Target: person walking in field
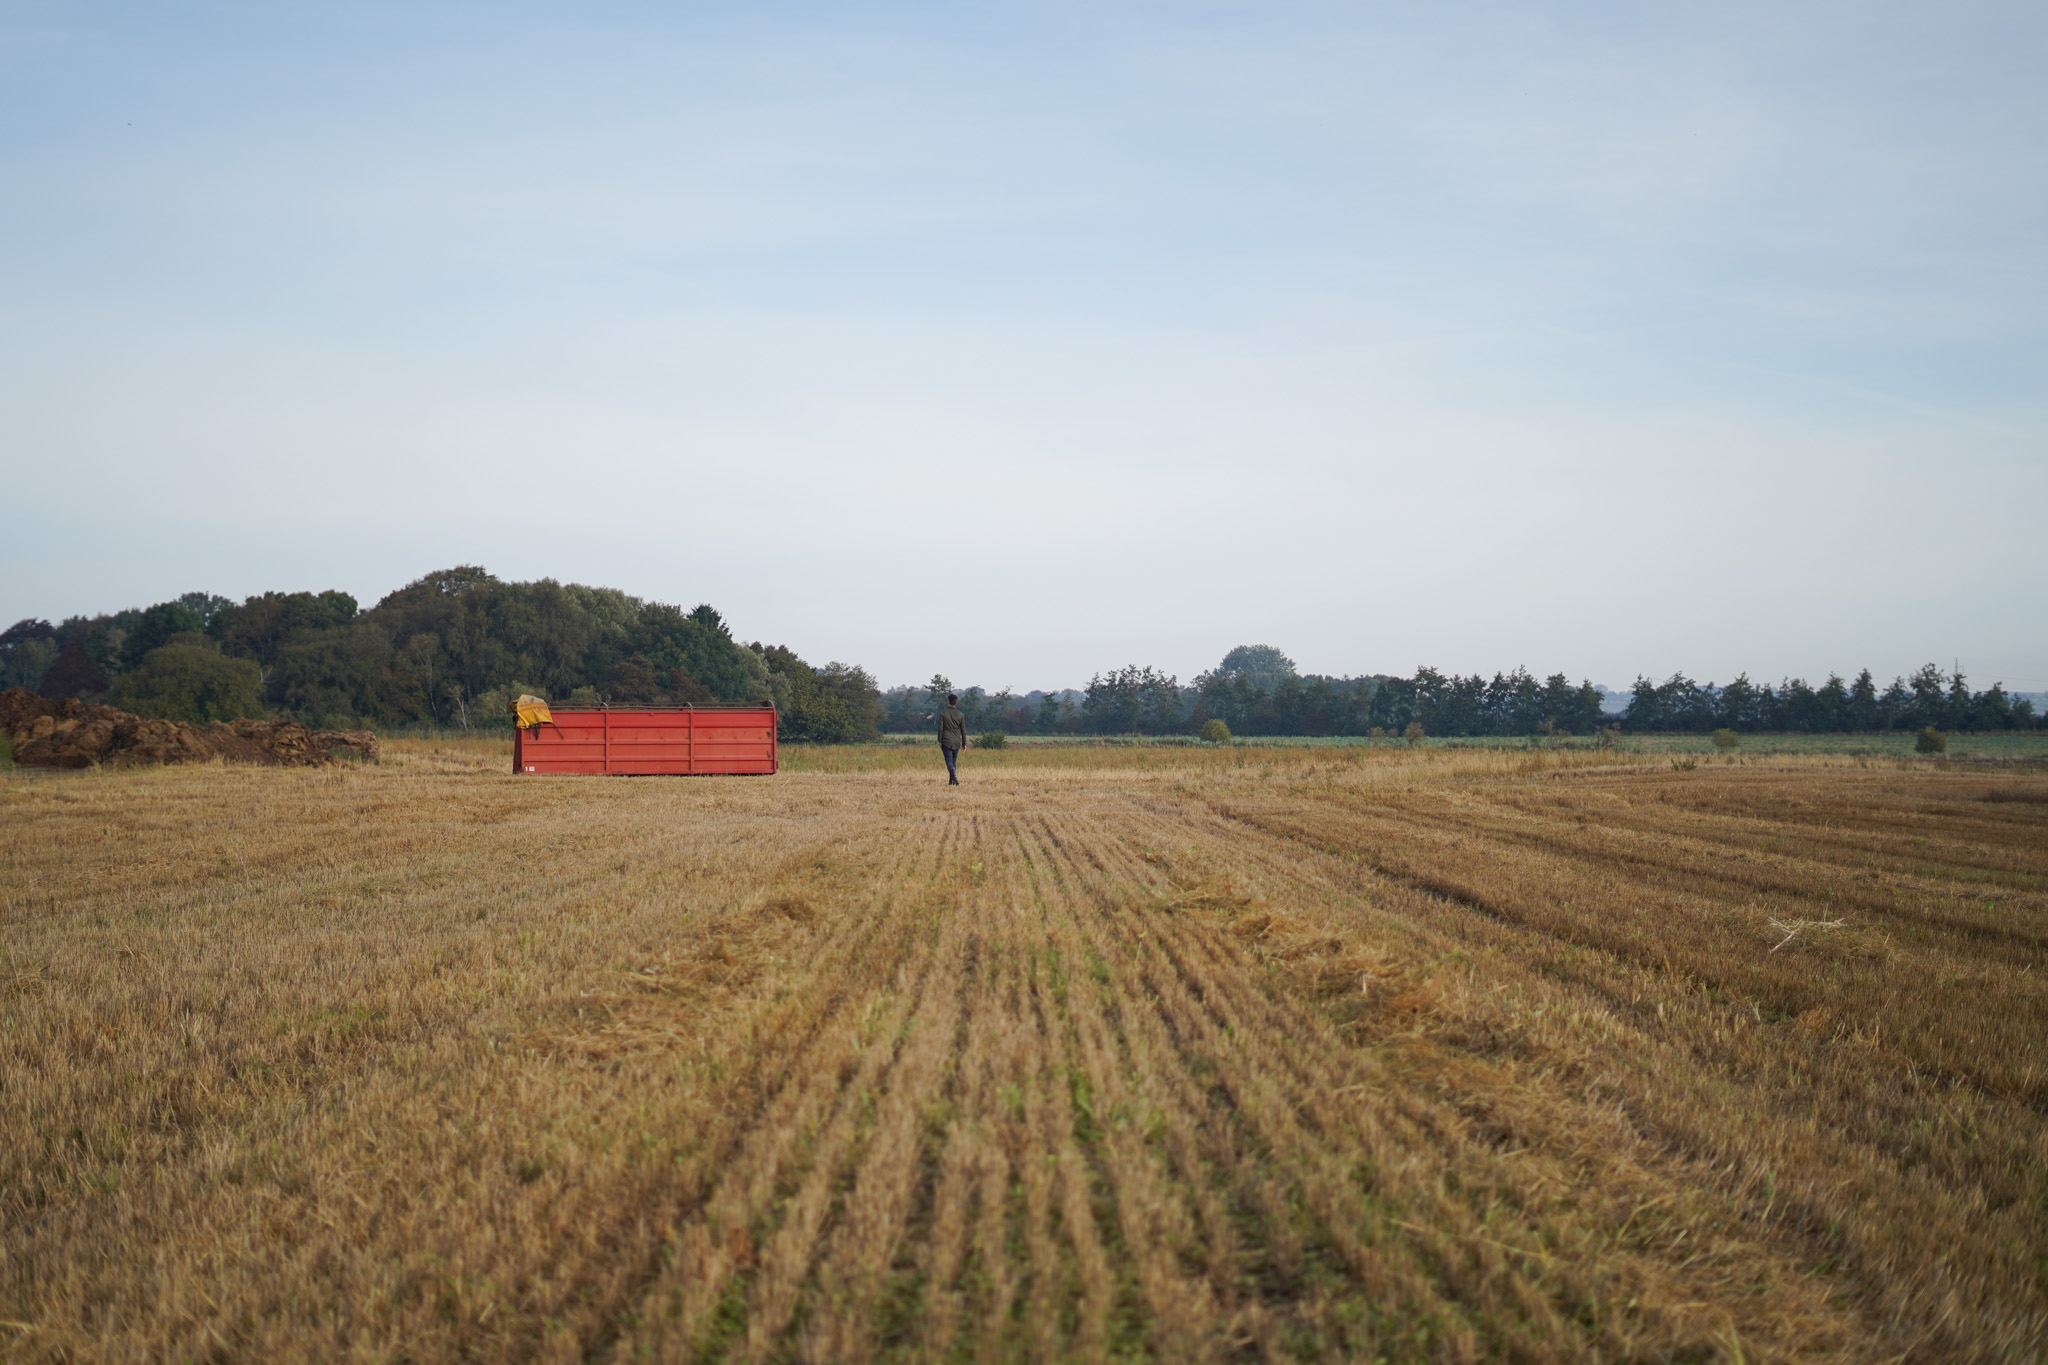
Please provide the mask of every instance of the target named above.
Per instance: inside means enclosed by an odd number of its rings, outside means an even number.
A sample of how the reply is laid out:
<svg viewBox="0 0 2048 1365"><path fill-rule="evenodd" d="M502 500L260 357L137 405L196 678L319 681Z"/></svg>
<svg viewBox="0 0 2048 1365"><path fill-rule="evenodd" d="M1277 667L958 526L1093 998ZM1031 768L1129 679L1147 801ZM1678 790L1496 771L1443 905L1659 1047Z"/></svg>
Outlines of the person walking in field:
<svg viewBox="0 0 2048 1365"><path fill-rule="evenodd" d="M966 746L967 734L964 714L957 705L957 695L948 693L946 707L937 716L937 735L949 776L949 785L958 785L957 770L958 752Z"/></svg>

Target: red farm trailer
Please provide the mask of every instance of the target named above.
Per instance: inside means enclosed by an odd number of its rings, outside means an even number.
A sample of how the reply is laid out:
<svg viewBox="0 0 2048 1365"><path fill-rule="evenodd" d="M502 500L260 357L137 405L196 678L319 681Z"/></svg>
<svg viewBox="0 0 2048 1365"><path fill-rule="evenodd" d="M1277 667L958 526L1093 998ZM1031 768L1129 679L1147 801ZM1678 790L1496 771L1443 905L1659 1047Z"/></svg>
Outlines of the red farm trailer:
<svg viewBox="0 0 2048 1365"><path fill-rule="evenodd" d="M566 773L628 775L768 775L777 772L777 712L772 705L759 706L547 708L550 719L516 729L512 770L519 774Z"/></svg>

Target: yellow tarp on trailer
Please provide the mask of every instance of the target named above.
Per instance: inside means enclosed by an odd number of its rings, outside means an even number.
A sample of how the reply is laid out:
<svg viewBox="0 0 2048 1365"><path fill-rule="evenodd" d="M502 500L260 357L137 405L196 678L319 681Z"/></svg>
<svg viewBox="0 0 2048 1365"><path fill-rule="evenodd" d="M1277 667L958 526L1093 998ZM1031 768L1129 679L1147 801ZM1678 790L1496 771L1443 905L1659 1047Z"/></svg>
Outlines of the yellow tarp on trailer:
<svg viewBox="0 0 2048 1365"><path fill-rule="evenodd" d="M520 695L512 705L516 727L523 729L536 729L542 725L553 723L548 703L544 699L528 695Z"/></svg>

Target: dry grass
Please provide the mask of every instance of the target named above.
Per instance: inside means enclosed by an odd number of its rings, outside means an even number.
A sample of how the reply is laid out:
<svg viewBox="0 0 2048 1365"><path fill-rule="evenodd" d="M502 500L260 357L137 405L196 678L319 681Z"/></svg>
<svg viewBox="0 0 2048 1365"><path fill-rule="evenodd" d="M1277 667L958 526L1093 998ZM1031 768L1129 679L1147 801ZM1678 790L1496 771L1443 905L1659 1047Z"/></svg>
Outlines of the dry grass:
<svg viewBox="0 0 2048 1365"><path fill-rule="evenodd" d="M1672 766L1587 752L1027 748L970 756L962 789L943 787L925 750L795 750L773 780L516 779L491 741L404 741L382 768L311 772L201 769L0 778L0 1353L10 1359L1310 1360L2039 1358L2048 1339L2048 983L2048 813L2038 776L1819 759Z"/></svg>

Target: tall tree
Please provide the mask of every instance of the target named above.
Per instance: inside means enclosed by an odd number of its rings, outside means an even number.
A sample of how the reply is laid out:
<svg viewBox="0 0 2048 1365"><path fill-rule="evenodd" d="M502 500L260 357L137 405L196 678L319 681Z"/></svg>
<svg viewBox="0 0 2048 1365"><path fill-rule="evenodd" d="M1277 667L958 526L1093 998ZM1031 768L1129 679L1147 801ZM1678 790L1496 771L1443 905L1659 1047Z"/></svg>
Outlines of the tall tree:
<svg viewBox="0 0 2048 1365"><path fill-rule="evenodd" d="M62 700L97 695L109 686L108 680L98 671L82 640L74 639L64 644L51 665L39 682L36 690L45 697Z"/></svg>
<svg viewBox="0 0 2048 1365"><path fill-rule="evenodd" d="M0 634L0 690L19 688L34 690L55 661L59 648L57 630L48 620L30 618L19 621Z"/></svg>
<svg viewBox="0 0 2048 1365"><path fill-rule="evenodd" d="M1881 727L1881 718L1877 691L1871 669L1863 668L1850 690L1846 714L1846 723L1849 730L1862 733L1875 732Z"/></svg>
<svg viewBox="0 0 2048 1365"><path fill-rule="evenodd" d="M1297 672L1294 661L1277 648L1269 645L1238 645L1225 655L1216 672L1229 679L1243 678L1257 688L1270 693L1276 690L1284 679L1295 676Z"/></svg>

